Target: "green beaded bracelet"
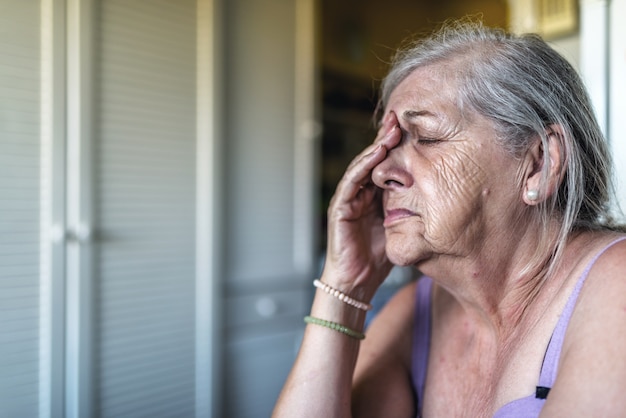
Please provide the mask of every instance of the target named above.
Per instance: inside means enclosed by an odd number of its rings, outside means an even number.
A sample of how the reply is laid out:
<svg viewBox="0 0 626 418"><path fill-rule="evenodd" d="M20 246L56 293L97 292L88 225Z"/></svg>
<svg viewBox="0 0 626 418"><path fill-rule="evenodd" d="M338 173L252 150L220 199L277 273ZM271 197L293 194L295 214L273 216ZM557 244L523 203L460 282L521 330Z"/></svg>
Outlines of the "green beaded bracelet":
<svg viewBox="0 0 626 418"><path fill-rule="evenodd" d="M347 327L341 324L335 322L329 321L314 317L308 316L304 316L304 322L308 324L312 324L322 326L337 331L355 339L362 340L365 338L365 334L354 330Z"/></svg>

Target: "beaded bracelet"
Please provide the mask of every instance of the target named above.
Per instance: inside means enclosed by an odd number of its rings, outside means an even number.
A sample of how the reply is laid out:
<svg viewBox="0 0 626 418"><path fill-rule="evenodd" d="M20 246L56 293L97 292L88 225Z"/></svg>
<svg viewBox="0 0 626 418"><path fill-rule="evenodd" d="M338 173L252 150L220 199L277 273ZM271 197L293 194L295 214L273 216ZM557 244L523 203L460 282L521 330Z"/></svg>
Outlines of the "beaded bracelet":
<svg viewBox="0 0 626 418"><path fill-rule="evenodd" d="M372 305L356 300L352 298L340 291L316 279L313 283L315 287L321 289L330 295L335 297L351 306L364 311L372 310Z"/></svg>
<svg viewBox="0 0 626 418"><path fill-rule="evenodd" d="M319 318L308 316L304 316L304 322L308 324L312 324L322 326L337 331L355 339L362 340L365 338L365 334L354 330L338 323L321 319Z"/></svg>

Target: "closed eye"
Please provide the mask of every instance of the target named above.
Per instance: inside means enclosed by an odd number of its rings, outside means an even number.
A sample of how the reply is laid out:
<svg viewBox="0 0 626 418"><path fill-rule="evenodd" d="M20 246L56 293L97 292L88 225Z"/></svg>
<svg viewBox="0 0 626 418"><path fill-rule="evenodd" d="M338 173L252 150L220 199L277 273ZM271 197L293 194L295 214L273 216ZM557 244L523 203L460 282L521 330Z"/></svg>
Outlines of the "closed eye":
<svg viewBox="0 0 626 418"><path fill-rule="evenodd" d="M401 126L400 128L401 132L401 136L402 140L417 141L418 144L426 146L434 145L438 143L442 142L442 139L435 137L420 135L419 130L417 126L410 126L409 129L406 129Z"/></svg>
<svg viewBox="0 0 626 418"><path fill-rule="evenodd" d="M433 145L440 142L442 141L440 139L424 137L420 137L418 140L419 143L425 145Z"/></svg>

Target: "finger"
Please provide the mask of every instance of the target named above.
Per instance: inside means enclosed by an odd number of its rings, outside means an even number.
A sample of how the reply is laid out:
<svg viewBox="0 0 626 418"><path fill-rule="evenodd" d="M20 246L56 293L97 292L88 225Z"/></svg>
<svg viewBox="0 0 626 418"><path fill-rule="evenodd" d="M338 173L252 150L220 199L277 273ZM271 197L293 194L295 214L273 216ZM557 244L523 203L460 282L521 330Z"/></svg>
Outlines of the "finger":
<svg viewBox="0 0 626 418"><path fill-rule="evenodd" d="M378 138L351 161L346 170L347 171L351 170L363 160L366 156L370 155L381 145L387 149L394 148L399 142L401 137L400 134L400 129L398 125L389 125L389 129L386 131L384 136Z"/></svg>
<svg viewBox="0 0 626 418"><path fill-rule="evenodd" d="M379 124L379 128L378 130L377 137L383 135L385 131L389 129L389 123L392 116L392 112L388 112L390 113L385 114Z"/></svg>
<svg viewBox="0 0 626 418"><path fill-rule="evenodd" d="M379 130L377 136L371 145L366 148L352 160L348 168L349 169L355 165L360 160L362 156L371 153L381 142L388 149L393 148L397 143L398 138L395 133L395 128L400 128L397 118L394 112L388 112L383 119L383 124Z"/></svg>
<svg viewBox="0 0 626 418"><path fill-rule="evenodd" d="M337 188L337 194L345 200L351 200L365 187L371 183L371 173L374 167L380 163L385 158L387 151L383 144L378 144L366 154L362 154L354 160L349 168L345 173Z"/></svg>
<svg viewBox="0 0 626 418"><path fill-rule="evenodd" d="M391 111L387 113L383 119L382 124L378 131L376 139L375 138L374 143L380 142L394 126L400 126L397 118L395 112Z"/></svg>
<svg viewBox="0 0 626 418"><path fill-rule="evenodd" d="M387 150L396 146L401 141L401 131L395 113L391 112L385 117L385 121L387 130L383 136L377 140L352 160L337 188L337 194L343 201L347 201L356 197L359 192L373 184L371 180L371 174L374 167L384 160L387 154Z"/></svg>

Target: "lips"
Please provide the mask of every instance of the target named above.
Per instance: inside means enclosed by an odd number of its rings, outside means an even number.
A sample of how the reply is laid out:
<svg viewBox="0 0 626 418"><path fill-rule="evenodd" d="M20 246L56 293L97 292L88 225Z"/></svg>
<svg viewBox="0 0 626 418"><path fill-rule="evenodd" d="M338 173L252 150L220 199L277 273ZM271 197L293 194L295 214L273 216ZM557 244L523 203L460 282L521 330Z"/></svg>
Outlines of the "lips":
<svg viewBox="0 0 626 418"><path fill-rule="evenodd" d="M403 219L417 215L415 213L407 209L401 208L393 209L385 211L384 227L389 226Z"/></svg>

